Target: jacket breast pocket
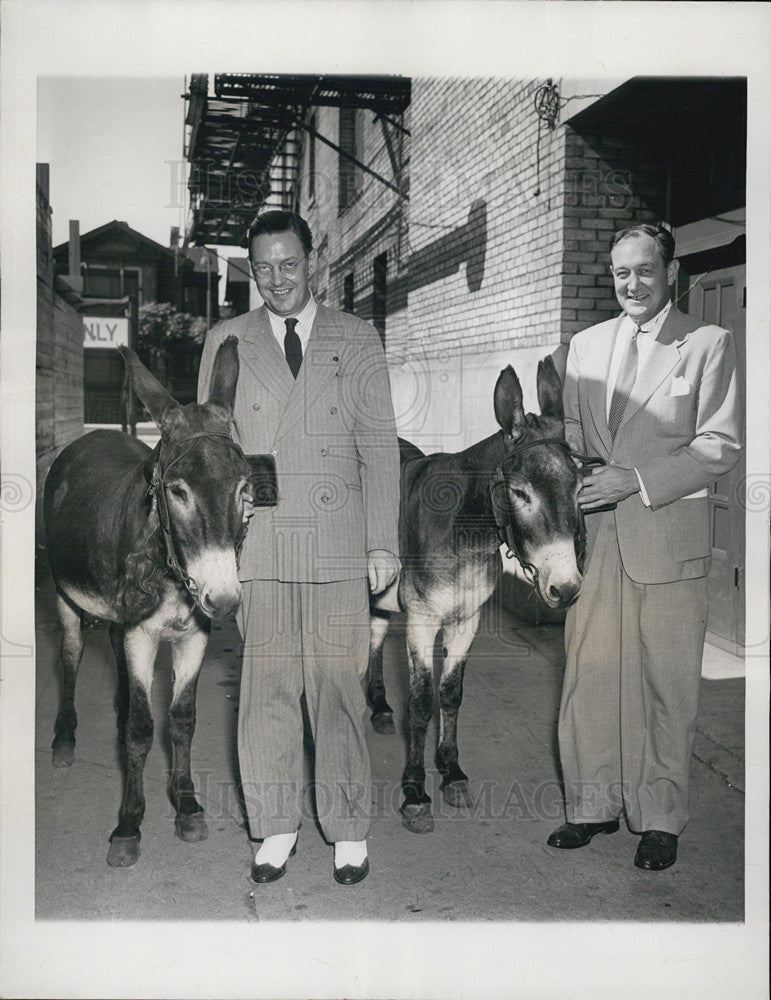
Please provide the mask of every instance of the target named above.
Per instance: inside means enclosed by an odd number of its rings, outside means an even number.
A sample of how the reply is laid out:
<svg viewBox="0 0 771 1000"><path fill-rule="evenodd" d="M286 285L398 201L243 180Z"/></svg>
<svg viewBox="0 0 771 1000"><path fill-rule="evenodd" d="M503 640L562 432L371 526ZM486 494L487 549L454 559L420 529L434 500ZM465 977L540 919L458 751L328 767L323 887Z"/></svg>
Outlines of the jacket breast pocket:
<svg viewBox="0 0 771 1000"><path fill-rule="evenodd" d="M685 434L691 436L695 430L696 414L696 396L693 391L687 394L674 396L663 394L657 394L650 399L647 408L647 412L656 422L663 436L671 434L678 436Z"/></svg>

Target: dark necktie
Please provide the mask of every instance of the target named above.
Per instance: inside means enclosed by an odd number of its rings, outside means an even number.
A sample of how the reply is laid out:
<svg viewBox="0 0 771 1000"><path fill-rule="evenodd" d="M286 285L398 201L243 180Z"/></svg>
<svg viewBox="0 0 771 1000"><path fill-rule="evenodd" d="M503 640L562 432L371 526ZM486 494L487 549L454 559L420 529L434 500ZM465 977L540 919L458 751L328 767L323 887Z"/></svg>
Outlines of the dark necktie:
<svg viewBox="0 0 771 1000"><path fill-rule="evenodd" d="M286 331L284 339L284 349L287 362L294 378L297 378L302 362L302 348L300 338L295 329L298 321L296 318L287 318L285 321Z"/></svg>
<svg viewBox="0 0 771 1000"><path fill-rule="evenodd" d="M636 380L638 364L638 348L637 339L641 329L636 326L631 336L622 359L612 397L608 415L608 424L612 438L614 438L620 424Z"/></svg>

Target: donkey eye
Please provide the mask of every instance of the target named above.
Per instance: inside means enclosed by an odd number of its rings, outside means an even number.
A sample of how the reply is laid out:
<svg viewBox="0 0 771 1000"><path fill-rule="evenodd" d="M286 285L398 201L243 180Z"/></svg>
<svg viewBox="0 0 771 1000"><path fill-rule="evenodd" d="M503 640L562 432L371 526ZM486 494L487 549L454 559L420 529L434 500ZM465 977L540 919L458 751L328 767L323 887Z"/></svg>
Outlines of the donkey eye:
<svg viewBox="0 0 771 1000"><path fill-rule="evenodd" d="M515 487L511 487L511 492L513 496L520 501L524 503L531 503L530 497L525 491L519 488Z"/></svg>
<svg viewBox="0 0 771 1000"><path fill-rule="evenodd" d="M180 482L173 482L168 484L167 488L170 494L178 500L185 501L188 499L188 492L186 487Z"/></svg>

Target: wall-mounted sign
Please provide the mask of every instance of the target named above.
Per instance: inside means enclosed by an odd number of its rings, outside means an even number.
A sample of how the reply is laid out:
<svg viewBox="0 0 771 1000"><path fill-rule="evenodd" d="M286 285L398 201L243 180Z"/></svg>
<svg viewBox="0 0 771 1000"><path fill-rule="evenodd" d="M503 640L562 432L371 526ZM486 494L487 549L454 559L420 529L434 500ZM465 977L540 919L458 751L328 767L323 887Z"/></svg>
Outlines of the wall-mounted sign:
<svg viewBox="0 0 771 1000"><path fill-rule="evenodd" d="M124 317L97 317L90 316L83 317L84 329L84 348L116 348L120 346L129 346L129 319Z"/></svg>

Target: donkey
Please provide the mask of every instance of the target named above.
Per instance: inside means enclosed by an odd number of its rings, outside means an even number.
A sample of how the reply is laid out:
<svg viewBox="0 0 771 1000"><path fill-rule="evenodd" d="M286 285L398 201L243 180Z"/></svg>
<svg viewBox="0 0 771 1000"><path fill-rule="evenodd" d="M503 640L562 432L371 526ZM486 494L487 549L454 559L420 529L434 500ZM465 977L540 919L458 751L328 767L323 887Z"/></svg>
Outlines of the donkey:
<svg viewBox="0 0 771 1000"><path fill-rule="evenodd" d="M117 707L119 736L126 754L125 784L118 824L111 836L107 863L115 868L134 865L140 854L140 827L144 814L143 768L153 737L150 694L157 651L161 640L171 643L173 686L169 716L172 756L169 795L176 812L175 835L191 843L209 836L202 808L196 798L190 767L197 681L212 620L234 612L242 598L236 563L253 508L277 503L273 456L245 456L228 432L238 376L237 338L229 336L217 351L210 397L205 404L179 405L129 349L120 349L136 391L162 434L155 450L121 431L97 430L68 445L53 462L45 484L44 515L49 560L57 590L56 601L62 628L63 689L53 744L53 766L68 767L73 763L77 720L74 702L77 673L83 650L81 614L107 620L118 667Z"/></svg>
<svg viewBox="0 0 771 1000"><path fill-rule="evenodd" d="M408 756L403 778L402 823L411 831L421 833L433 831L430 796L426 793L424 760L426 731L433 712L433 649L440 628L443 633L443 664L438 687L440 719L437 761L444 800L454 806L470 806L468 779L458 763L457 718L461 702L466 659L478 626L482 605L490 597L502 573L501 542L519 561L529 581L549 607L561 609L577 598L582 578L583 520L577 500L580 466L593 462L572 454L565 441L560 381L550 357L539 362L537 380L540 415L524 414L521 386L511 365L501 372L494 390L494 410L500 431L458 453L425 456L415 446L401 441L400 577L373 603L367 693L376 732L393 733L393 713L387 702L383 681L382 650L391 611L405 611L410 683L408 706Z"/></svg>

